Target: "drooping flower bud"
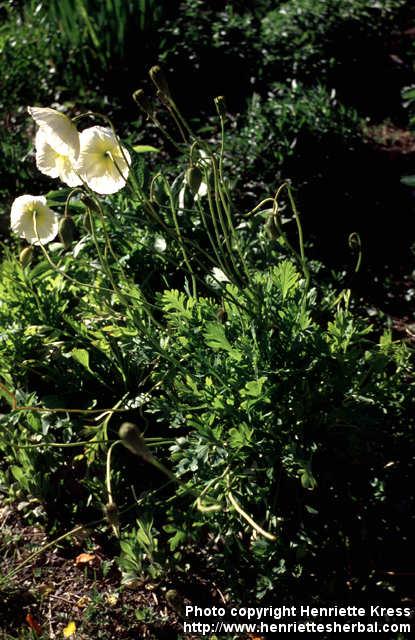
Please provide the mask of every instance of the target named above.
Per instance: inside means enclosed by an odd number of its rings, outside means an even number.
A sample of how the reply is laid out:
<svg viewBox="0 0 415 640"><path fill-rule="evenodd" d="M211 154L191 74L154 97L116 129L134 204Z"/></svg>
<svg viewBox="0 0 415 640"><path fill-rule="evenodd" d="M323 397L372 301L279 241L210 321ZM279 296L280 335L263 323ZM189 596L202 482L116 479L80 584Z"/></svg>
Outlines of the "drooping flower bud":
<svg viewBox="0 0 415 640"><path fill-rule="evenodd" d="M151 79L153 83L161 94L168 98L171 98L170 90L165 76L162 70L159 65L154 65L156 66L151 67L149 74Z"/></svg>
<svg viewBox="0 0 415 640"><path fill-rule="evenodd" d="M226 105L224 96L219 96L214 99L214 100L216 108L218 113L221 118L225 118L226 116Z"/></svg>
<svg viewBox="0 0 415 640"><path fill-rule="evenodd" d="M32 246L27 246L20 252L19 256L19 260L22 267L23 268L24 268L30 265L32 261L34 251Z"/></svg>
<svg viewBox="0 0 415 640"><path fill-rule="evenodd" d="M90 195L84 194L81 196L81 200L87 208L96 213L100 213L99 207L98 206L94 199Z"/></svg>
<svg viewBox="0 0 415 640"><path fill-rule="evenodd" d="M133 453L147 461L151 461L152 457L138 428L135 424L128 422L124 422L119 429L119 437L123 445Z"/></svg>
<svg viewBox="0 0 415 640"><path fill-rule="evenodd" d="M349 246L352 250L356 251L360 250L362 245L360 235L356 232L352 232L349 236L348 240Z"/></svg>
<svg viewBox="0 0 415 640"><path fill-rule="evenodd" d="M276 224L274 215L270 215L267 220L266 224L265 225L265 231L269 239L273 240L277 239L280 235L280 233Z"/></svg>
<svg viewBox="0 0 415 640"><path fill-rule="evenodd" d="M194 166L190 166L186 172L186 181L188 185L193 196L197 195L199 191L200 186L202 182L203 176L202 171L198 167L193 165Z"/></svg>
<svg viewBox="0 0 415 640"><path fill-rule="evenodd" d="M90 214L89 212L86 212L83 216L82 222L83 226L87 232L87 233L91 233L92 231L92 227L91 223Z"/></svg>
<svg viewBox="0 0 415 640"><path fill-rule="evenodd" d="M66 216L61 219L59 226L59 237L63 245L65 250L69 249L72 244L74 239L75 225L73 220L70 216Z"/></svg>
<svg viewBox="0 0 415 640"><path fill-rule="evenodd" d="M142 89L139 89L134 92L132 97L141 110L148 116L150 117L153 115L154 109L153 105L147 97Z"/></svg>

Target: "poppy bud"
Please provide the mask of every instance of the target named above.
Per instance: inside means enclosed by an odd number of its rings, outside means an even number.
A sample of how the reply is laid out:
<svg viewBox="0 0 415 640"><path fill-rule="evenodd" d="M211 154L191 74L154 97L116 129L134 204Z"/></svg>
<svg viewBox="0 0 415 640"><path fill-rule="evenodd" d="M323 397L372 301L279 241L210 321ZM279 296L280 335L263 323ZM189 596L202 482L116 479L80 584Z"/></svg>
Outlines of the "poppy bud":
<svg viewBox="0 0 415 640"><path fill-rule="evenodd" d="M224 324L226 323L228 316L228 315L224 307L222 305L218 310L216 315L219 322L223 323Z"/></svg>
<svg viewBox="0 0 415 640"><path fill-rule="evenodd" d="M142 89L139 89L134 92L132 97L136 103L144 113L148 116L152 116L154 109L152 104L145 94Z"/></svg>
<svg viewBox="0 0 415 640"><path fill-rule="evenodd" d="M92 211L97 213L101 213L98 206L94 199L90 196L86 194L81 195L81 200L86 207Z"/></svg>
<svg viewBox="0 0 415 640"><path fill-rule="evenodd" d="M91 233L92 231L92 227L91 223L90 216L89 212L86 212L83 217L82 222L83 226L88 233Z"/></svg>
<svg viewBox="0 0 415 640"><path fill-rule="evenodd" d="M20 252L19 256L19 260L22 267L23 268L24 268L30 265L32 261L34 251L32 246L27 246Z"/></svg>
<svg viewBox="0 0 415 640"><path fill-rule="evenodd" d="M219 96L214 99L214 100L216 108L218 113L221 118L225 118L226 116L226 105L224 96Z"/></svg>
<svg viewBox="0 0 415 640"><path fill-rule="evenodd" d="M149 75L153 83L161 94L168 98L172 97L171 96L168 84L165 76L160 66L156 65L150 69Z"/></svg>
<svg viewBox="0 0 415 640"><path fill-rule="evenodd" d="M274 240L278 238L280 234L280 233L276 224L274 215L270 215L267 220L267 221L265 225L265 230L267 235L269 239Z"/></svg>
<svg viewBox="0 0 415 640"><path fill-rule="evenodd" d="M361 249L361 239L358 233L356 232L352 232L349 236L348 240L349 246L352 250L356 251Z"/></svg>
<svg viewBox="0 0 415 640"><path fill-rule="evenodd" d="M75 225L72 218L68 216L64 216L61 220L59 224L59 237L65 249L66 250L70 248L73 242L74 237Z"/></svg>
<svg viewBox="0 0 415 640"><path fill-rule="evenodd" d="M203 176L201 170L196 166L190 166L186 172L186 182L189 187L191 192L194 196L198 193L202 180Z"/></svg>
<svg viewBox="0 0 415 640"><path fill-rule="evenodd" d="M133 453L143 458L144 460L149 461L152 459L152 455L147 448L144 440L138 428L135 424L128 422L124 422L119 429L119 437L123 445Z"/></svg>

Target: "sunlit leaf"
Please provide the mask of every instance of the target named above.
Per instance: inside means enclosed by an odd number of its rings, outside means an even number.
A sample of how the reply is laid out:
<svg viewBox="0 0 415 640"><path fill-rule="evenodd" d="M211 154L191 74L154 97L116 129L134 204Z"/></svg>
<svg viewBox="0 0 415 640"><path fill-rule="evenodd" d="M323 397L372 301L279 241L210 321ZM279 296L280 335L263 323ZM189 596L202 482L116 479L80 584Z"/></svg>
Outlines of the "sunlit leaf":
<svg viewBox="0 0 415 640"><path fill-rule="evenodd" d="M132 147L135 152L138 153L148 153L152 152L155 153L159 153L160 151L159 149L154 147L150 145L136 145Z"/></svg>

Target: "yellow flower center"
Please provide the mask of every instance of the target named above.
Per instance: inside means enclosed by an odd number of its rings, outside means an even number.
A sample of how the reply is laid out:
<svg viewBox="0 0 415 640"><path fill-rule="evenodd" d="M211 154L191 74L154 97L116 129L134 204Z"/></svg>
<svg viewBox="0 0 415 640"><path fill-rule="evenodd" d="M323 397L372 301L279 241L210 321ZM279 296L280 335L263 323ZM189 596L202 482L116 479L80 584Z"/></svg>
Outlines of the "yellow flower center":
<svg viewBox="0 0 415 640"><path fill-rule="evenodd" d="M38 227L38 225L42 224L43 220L44 220L45 214L44 208L39 205L39 204L32 203L28 205L27 210L27 214L32 218L34 225L36 221L36 227Z"/></svg>

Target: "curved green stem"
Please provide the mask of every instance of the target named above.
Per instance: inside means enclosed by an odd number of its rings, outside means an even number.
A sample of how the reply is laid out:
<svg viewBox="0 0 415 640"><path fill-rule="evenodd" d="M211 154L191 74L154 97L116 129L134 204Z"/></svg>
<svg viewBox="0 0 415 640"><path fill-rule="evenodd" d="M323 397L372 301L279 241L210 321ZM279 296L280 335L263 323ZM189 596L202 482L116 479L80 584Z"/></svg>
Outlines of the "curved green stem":
<svg viewBox="0 0 415 640"><path fill-rule="evenodd" d="M286 182L288 194L291 206L296 222L298 234L299 243L302 266L304 274L306 281L306 290L307 292L310 282L310 273L308 268L307 261L305 255L304 241L303 236L303 232L299 214L296 205L295 201L293 197L291 188L288 182L287 184Z"/></svg>
<svg viewBox="0 0 415 640"><path fill-rule="evenodd" d="M248 216L254 214L260 209L261 209L263 205L269 202L270 203L274 203L274 198L268 197L263 200L256 206L251 210L243 215Z"/></svg>
<svg viewBox="0 0 415 640"><path fill-rule="evenodd" d="M32 449L45 447L60 448L74 448L80 446L93 446L97 444L101 444L108 443L108 440L90 440L88 441L81 441L73 443L58 443L54 442L46 443L39 443L28 445L10 445L14 448L21 449Z"/></svg>
<svg viewBox="0 0 415 640"><path fill-rule="evenodd" d="M273 542L277 540L276 536L272 534L265 530L253 520L253 518L242 509L234 497L230 490L228 491L227 496L230 502L233 507L241 516L254 530L265 538Z"/></svg>
<svg viewBox="0 0 415 640"><path fill-rule="evenodd" d="M66 199L65 204L64 213L64 217L69 217L69 210L68 212L70 202L73 196L78 192L83 193L82 188L78 186L78 187L73 188L69 193Z"/></svg>

